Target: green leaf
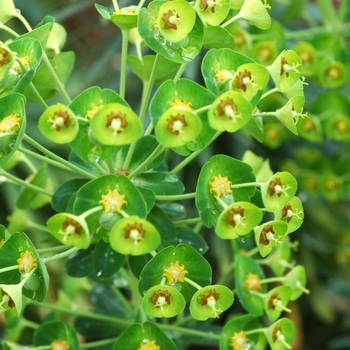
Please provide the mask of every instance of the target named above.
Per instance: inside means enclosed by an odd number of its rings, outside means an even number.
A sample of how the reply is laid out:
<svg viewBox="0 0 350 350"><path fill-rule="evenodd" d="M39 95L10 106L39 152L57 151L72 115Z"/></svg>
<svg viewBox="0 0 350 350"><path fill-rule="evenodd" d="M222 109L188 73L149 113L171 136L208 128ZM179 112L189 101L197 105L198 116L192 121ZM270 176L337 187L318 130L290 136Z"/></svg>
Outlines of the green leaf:
<svg viewBox="0 0 350 350"><path fill-rule="evenodd" d="M72 277L78 277L76 278L84 277L88 276L94 272L94 247L90 246L87 250L80 250L70 255L67 260L65 266L68 275Z"/></svg>
<svg viewBox="0 0 350 350"><path fill-rule="evenodd" d="M99 279L105 279L110 277L116 273L123 265L125 261L125 257L112 249L110 244L106 243L101 239L96 245L94 250L93 259L94 272Z"/></svg>
<svg viewBox="0 0 350 350"><path fill-rule="evenodd" d="M173 341L169 339L167 335L152 322L146 322L141 325L136 323L127 328L118 339L113 346L112 350L117 350L121 349L126 350L132 350L140 348L142 346L147 347L150 349L155 348L170 350L177 350L177 348Z"/></svg>
<svg viewBox="0 0 350 350"><path fill-rule="evenodd" d="M249 289L247 283L246 283L249 279L250 274L256 275L261 280L265 278L263 271L258 264L255 259L240 253L236 255L235 259L236 265L235 276L236 288L239 300L244 309L248 312L256 316L262 316L264 312L264 304L263 299L259 296L250 292L256 290L260 293L265 293L267 289L266 284L256 285L255 289Z"/></svg>
<svg viewBox="0 0 350 350"><path fill-rule="evenodd" d="M234 37L232 36L230 32L228 32L226 28L223 28L219 26L213 26L207 23L205 27L203 46L207 47L210 49L214 48L216 49L225 48L234 49L235 45Z"/></svg>
<svg viewBox="0 0 350 350"><path fill-rule="evenodd" d="M293 343L295 336L295 330L293 322L287 318L281 318L270 326L268 328L265 334L269 344L272 350L282 350L289 349Z"/></svg>
<svg viewBox="0 0 350 350"><path fill-rule="evenodd" d="M0 98L0 103L1 107L0 114L0 165L4 164L8 160L10 159L20 145L22 139L24 134L26 125L25 108L25 99L23 95L15 93L10 94L10 95Z"/></svg>
<svg viewBox="0 0 350 350"><path fill-rule="evenodd" d="M40 41L42 48L45 48L49 35L54 23L54 20L52 16L53 22L49 21L44 23L40 23L31 31L27 33L21 35L20 38L25 38L27 37L36 39ZM48 21L50 18L48 15L47 17Z"/></svg>
<svg viewBox="0 0 350 350"><path fill-rule="evenodd" d="M248 182L255 182L255 177L252 168L247 164L243 162L224 155L215 155L208 162L204 164L199 175L196 190L196 206L205 225L209 227L215 225L224 208L216 198L217 195L228 207L234 202L247 201L252 197L255 191L255 186L236 188L231 189L230 185L241 184ZM228 187L224 191L218 190L221 187L216 187L215 184L221 178Z"/></svg>
<svg viewBox="0 0 350 350"><path fill-rule="evenodd" d="M153 286L164 282L163 286L166 287L170 286L175 288L181 292L187 302L188 302L196 291L195 287L185 281L184 278L187 278L196 283L204 286L211 283L211 268L208 262L193 248L187 244L179 244L177 247L171 246L165 248L159 252L146 264L141 273L139 283L139 292L143 295Z"/></svg>
<svg viewBox="0 0 350 350"><path fill-rule="evenodd" d="M234 298L232 291L226 287L222 285L210 285L212 286L207 286L197 291L193 296L191 300L190 307L190 313L193 318L201 321L205 321L209 318L217 318L221 313L225 311L233 304Z"/></svg>
<svg viewBox="0 0 350 350"><path fill-rule="evenodd" d="M57 93L57 87L55 82L51 75L49 68L45 64L40 66L37 70L34 78L33 79L33 83L44 100L49 100L54 98ZM75 56L74 52L69 51L67 52L62 52L55 55L50 61L50 62L60 81L64 84L68 79L74 66ZM36 96L29 90L27 89L25 93L30 99L37 100Z"/></svg>
<svg viewBox="0 0 350 350"><path fill-rule="evenodd" d="M194 249L195 249L202 255L203 255L207 252L209 248L207 243L203 237L202 236L186 227L178 227L177 230L177 234L179 243L183 243L191 245Z"/></svg>
<svg viewBox="0 0 350 350"><path fill-rule="evenodd" d="M13 0L4 0L0 2L0 21L5 24L5 23L11 19L11 18L16 17L17 14L15 6Z"/></svg>

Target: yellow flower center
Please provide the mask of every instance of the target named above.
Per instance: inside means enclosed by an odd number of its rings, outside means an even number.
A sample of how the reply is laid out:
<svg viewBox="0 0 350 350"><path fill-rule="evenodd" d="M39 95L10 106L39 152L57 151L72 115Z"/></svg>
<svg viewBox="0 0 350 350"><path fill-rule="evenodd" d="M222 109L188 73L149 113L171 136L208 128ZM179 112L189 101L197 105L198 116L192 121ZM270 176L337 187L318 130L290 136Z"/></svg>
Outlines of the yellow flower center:
<svg viewBox="0 0 350 350"><path fill-rule="evenodd" d="M136 350L161 350L161 348L157 345L156 344L154 340L151 341L147 340L146 342L142 343L138 349Z"/></svg>
<svg viewBox="0 0 350 350"><path fill-rule="evenodd" d="M68 350L70 348L68 343L64 340L56 340L51 343L51 349L54 350Z"/></svg>
<svg viewBox="0 0 350 350"><path fill-rule="evenodd" d="M175 99L174 101L170 103L170 109L179 109L184 110L193 111L193 108L191 107L191 103L185 100L183 100Z"/></svg>
<svg viewBox="0 0 350 350"><path fill-rule="evenodd" d="M163 277L164 275L167 279L169 284L171 285L177 283L175 282L179 282L183 283L184 281L185 275L189 272L186 270L184 265L179 265L178 261L174 262L171 262L170 267L164 270Z"/></svg>
<svg viewBox="0 0 350 350"><path fill-rule="evenodd" d="M245 283L246 287L250 290L254 290L256 291L262 289L259 276L257 274L249 273L245 281Z"/></svg>
<svg viewBox="0 0 350 350"><path fill-rule="evenodd" d="M249 341L249 338L246 337L246 332L242 331L238 332L236 332L232 335L231 340L230 346L231 346L233 350L244 350L246 349L245 344L246 346Z"/></svg>
<svg viewBox="0 0 350 350"><path fill-rule="evenodd" d="M98 106L94 106L92 109L88 110L85 116L86 118L91 119L93 118L97 111L101 109L103 106L104 105L100 105Z"/></svg>
<svg viewBox="0 0 350 350"><path fill-rule="evenodd" d="M113 15L133 15L135 14L135 10L133 9L128 9L122 8L124 9L120 9L114 12L113 11Z"/></svg>
<svg viewBox="0 0 350 350"><path fill-rule="evenodd" d="M108 194L103 195L99 203L100 204L104 207L104 211L107 213L112 212L116 212L120 213L123 205L127 203L125 199L125 195L119 193L118 189L113 189L115 190L110 190L106 193Z"/></svg>
<svg viewBox="0 0 350 350"><path fill-rule="evenodd" d="M221 83L233 77L235 71L233 70L228 70L224 69L222 70L216 69L215 72L215 77L218 82Z"/></svg>
<svg viewBox="0 0 350 350"><path fill-rule="evenodd" d="M232 193L232 191L230 187L231 185L231 181L228 180L228 177L222 177L220 173L219 175L213 177L213 181L209 183L210 187L210 192L214 192L218 197L220 197L224 194L228 194Z"/></svg>
<svg viewBox="0 0 350 350"><path fill-rule="evenodd" d="M19 270L24 270L24 272L28 273L35 267L37 267L37 261L33 256L33 254L29 251L28 250L25 252L20 254L22 255L17 260L19 266Z"/></svg>
<svg viewBox="0 0 350 350"><path fill-rule="evenodd" d="M19 118L18 114L10 114L10 115L4 118L0 121L0 133L9 133L18 131L19 127L20 129L21 122L21 118Z"/></svg>

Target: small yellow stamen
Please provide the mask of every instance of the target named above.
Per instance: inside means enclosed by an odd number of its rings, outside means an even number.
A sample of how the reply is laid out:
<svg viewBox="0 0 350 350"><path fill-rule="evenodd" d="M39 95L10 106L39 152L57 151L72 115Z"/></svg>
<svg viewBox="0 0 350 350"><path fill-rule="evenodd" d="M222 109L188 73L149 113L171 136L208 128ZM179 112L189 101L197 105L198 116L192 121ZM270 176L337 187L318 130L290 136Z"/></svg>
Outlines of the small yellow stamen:
<svg viewBox="0 0 350 350"><path fill-rule="evenodd" d="M20 129L21 122L21 118L17 115L19 114L10 114L10 115L4 118L0 121L0 133L9 133L18 131L19 127Z"/></svg>
<svg viewBox="0 0 350 350"><path fill-rule="evenodd" d="M27 250L26 252L22 253L21 254L20 258L17 259L17 261L19 265L19 270L24 270L24 272L28 273L35 267L37 267L37 261L33 256L33 254L29 251Z"/></svg>
<svg viewBox="0 0 350 350"><path fill-rule="evenodd" d="M221 83L233 77L233 76L235 72L234 70L228 70L224 69L222 70L216 69L215 72L215 79L220 83Z"/></svg>
<svg viewBox="0 0 350 350"><path fill-rule="evenodd" d="M177 283L175 282L179 282L183 283L184 281L185 275L189 272L186 270L184 265L179 265L178 261L174 262L171 262L170 267L164 270L163 277L164 275L167 279L169 284L171 285Z"/></svg>
<svg viewBox="0 0 350 350"><path fill-rule="evenodd" d="M116 212L120 213L121 211L122 206L126 203L127 203L125 199L125 195L119 193L118 189L113 189L115 190L109 190L106 195L102 195L102 199L98 202L104 207L105 212L107 213L115 211Z"/></svg>
<svg viewBox="0 0 350 350"><path fill-rule="evenodd" d="M249 273L245 281L245 283L246 287L250 290L254 290L257 291L261 289L262 289L259 276L257 274Z"/></svg>
<svg viewBox="0 0 350 350"><path fill-rule="evenodd" d="M91 119L93 118L97 111L101 109L103 106L104 105L100 105L98 106L94 106L92 109L88 110L85 116L86 118Z"/></svg>
<svg viewBox="0 0 350 350"><path fill-rule="evenodd" d="M232 335L230 339L231 341L230 346L231 346L233 350L245 350L246 348L247 343L249 342L249 338L247 338L246 333L247 332L241 331L240 332L236 332Z"/></svg>
<svg viewBox="0 0 350 350"><path fill-rule="evenodd" d="M193 111L193 108L191 107L191 103L185 100L182 100L176 99L170 103L170 109L179 109L184 110Z"/></svg>
<svg viewBox="0 0 350 350"><path fill-rule="evenodd" d="M68 350L70 348L68 343L64 340L56 340L51 343L51 350Z"/></svg>
<svg viewBox="0 0 350 350"><path fill-rule="evenodd" d="M157 345L156 344L154 340L150 341L148 339L145 343L141 344L139 348L136 350L161 350L161 348Z"/></svg>
<svg viewBox="0 0 350 350"><path fill-rule="evenodd" d="M232 193L232 191L230 187L232 183L230 182L232 181L228 180L228 177L222 177L220 173L219 175L213 177L213 181L209 183L210 187L210 192L214 192L217 196L221 197L224 194L228 194Z"/></svg>

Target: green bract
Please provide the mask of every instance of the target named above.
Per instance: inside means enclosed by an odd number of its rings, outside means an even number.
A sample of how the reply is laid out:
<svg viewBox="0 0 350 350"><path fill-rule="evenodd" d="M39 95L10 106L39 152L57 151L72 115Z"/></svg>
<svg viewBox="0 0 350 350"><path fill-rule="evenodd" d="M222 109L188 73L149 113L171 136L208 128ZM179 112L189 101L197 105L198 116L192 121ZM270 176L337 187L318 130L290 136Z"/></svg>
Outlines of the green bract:
<svg viewBox="0 0 350 350"><path fill-rule="evenodd" d="M230 0L196 0L194 7L201 18L204 22L209 24L213 26L217 26L225 19L228 14L230 10Z"/></svg>
<svg viewBox="0 0 350 350"><path fill-rule="evenodd" d="M216 225L215 231L218 236L223 239L233 239L247 234L253 230L255 226L259 224L263 216L261 210L256 206L248 202L236 202L224 210L220 216Z"/></svg>
<svg viewBox="0 0 350 350"><path fill-rule="evenodd" d="M286 318L281 318L270 326L268 328L266 332L266 336L269 344L272 350L281 350L290 349L292 343L293 343L295 336L295 329L293 324L291 320Z"/></svg>
<svg viewBox="0 0 350 350"><path fill-rule="evenodd" d="M44 136L50 140L56 143L63 144L68 143L73 141L78 134L79 126L77 119L72 110L63 104L62 103L58 103L49 107L48 107L40 117L39 122L39 129Z"/></svg>
<svg viewBox="0 0 350 350"><path fill-rule="evenodd" d="M181 0L175 0L173 1L164 3L160 6L157 20L159 28L160 33L164 38L166 40L175 43L179 42L185 38L189 33L192 29L195 23L196 16L195 12L193 8L187 1Z"/></svg>
<svg viewBox="0 0 350 350"><path fill-rule="evenodd" d="M128 107L119 103L110 103L99 109L97 111L94 115L91 121L91 132L93 137L99 142L104 145L126 145L136 141L142 135L142 125L136 114Z"/></svg>
<svg viewBox="0 0 350 350"><path fill-rule="evenodd" d="M4 0L0 2L0 21L5 24L7 21L16 16L16 8L15 8L13 0Z"/></svg>
<svg viewBox="0 0 350 350"><path fill-rule="evenodd" d="M233 304L234 298L232 291L226 287L222 285L210 285L212 286L207 286L197 291L193 296L191 300L190 307L191 316L195 319L202 321L204 321L210 318L218 318L220 314L229 308Z"/></svg>
<svg viewBox="0 0 350 350"><path fill-rule="evenodd" d="M121 254L140 255L149 253L157 248L160 243L160 235L156 228L149 222L136 216L131 216L120 219L111 229L109 236L111 247L117 252Z"/></svg>
<svg viewBox="0 0 350 350"><path fill-rule="evenodd" d="M271 19L268 13L266 8L270 8L266 4L266 0L263 0L265 4L262 3L262 0L245 0L239 14L241 17L249 21L249 23L259 28L260 29L264 30L268 29L271 25Z"/></svg>
<svg viewBox="0 0 350 350"><path fill-rule="evenodd" d="M201 119L195 114L191 112L181 109L177 109L173 108L166 111L160 118L155 128L156 138L160 144L166 147L177 147L182 146L192 141L199 135L201 131L202 125Z"/></svg>
<svg viewBox="0 0 350 350"><path fill-rule="evenodd" d="M261 186L262 199L267 210L271 211L275 211L283 208L283 206L289 202L294 196L297 190L297 182L295 178L291 174L287 172L279 172L275 174Z"/></svg>
<svg viewBox="0 0 350 350"><path fill-rule="evenodd" d="M310 294L310 291L306 289L306 276L305 269L303 266L299 265L293 268L289 273L285 275L283 284L284 283L287 287L288 286L292 289L290 300L296 300L304 293Z"/></svg>
<svg viewBox="0 0 350 350"><path fill-rule="evenodd" d="M167 317L165 318L173 317L177 315L183 311L186 303L183 296L175 287L161 285L157 285L152 287L147 291L142 300L142 306L143 310L148 316L155 317Z"/></svg>
<svg viewBox="0 0 350 350"><path fill-rule="evenodd" d="M209 111L208 116L209 125L215 130L220 131L234 132L242 128L246 124L247 124L252 115L252 108L250 104L239 92L233 91L228 91L218 97L212 105Z"/></svg>
<svg viewBox="0 0 350 350"><path fill-rule="evenodd" d="M288 304L291 297L292 289L288 286L280 286L270 290L265 296L264 298L265 310L268 317L271 322L276 321L280 316L283 311L291 312L291 310L287 308L287 304Z"/></svg>
<svg viewBox="0 0 350 350"><path fill-rule="evenodd" d="M0 98L0 103L1 107L0 112L0 165L1 165L8 161L15 152L18 147L19 147L24 134L26 125L25 108L25 99L22 95L15 93L10 94L10 95Z"/></svg>
<svg viewBox="0 0 350 350"><path fill-rule="evenodd" d="M63 244L66 245L72 245L82 249L88 248L90 244L90 236L89 229L85 221L78 217L68 213L58 213L51 217L47 222L48 229L50 230L51 234Z"/></svg>
<svg viewBox="0 0 350 350"><path fill-rule="evenodd" d="M270 253L273 247L277 244L281 244L281 240L287 232L288 226L284 221L270 221L254 228L256 245L258 246L260 255L264 257Z"/></svg>

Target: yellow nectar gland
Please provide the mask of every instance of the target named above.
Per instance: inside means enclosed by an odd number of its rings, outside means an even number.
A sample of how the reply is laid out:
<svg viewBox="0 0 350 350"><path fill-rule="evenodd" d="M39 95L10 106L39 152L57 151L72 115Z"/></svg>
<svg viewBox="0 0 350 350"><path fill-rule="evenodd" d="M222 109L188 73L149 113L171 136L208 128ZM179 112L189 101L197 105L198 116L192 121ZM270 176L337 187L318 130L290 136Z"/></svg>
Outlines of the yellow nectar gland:
<svg viewBox="0 0 350 350"><path fill-rule="evenodd" d="M119 193L118 189L108 190L107 194L103 195L99 203L100 204L104 207L104 211L107 213L112 212L116 212L120 213L123 205L128 202L125 199L125 195Z"/></svg>
<svg viewBox="0 0 350 350"><path fill-rule="evenodd" d="M213 176L213 181L209 183L210 187L210 192L214 193L219 197L220 197L224 194L228 194L232 193L232 191L230 187L232 183L229 179L228 181L228 177L222 177L220 173L219 175L215 176Z"/></svg>
<svg viewBox="0 0 350 350"><path fill-rule="evenodd" d="M179 109L184 110L191 111L195 110L191 107L191 103L185 100L182 100L176 99L170 103L170 109Z"/></svg>
<svg viewBox="0 0 350 350"><path fill-rule="evenodd" d="M63 235L63 241L66 241L68 236L71 236L72 234L76 234L80 236L81 236L83 232L82 233L83 228L78 222L71 218L67 217L66 216L66 220L62 223L62 229L59 230L58 233L59 234Z"/></svg>
<svg viewBox="0 0 350 350"><path fill-rule="evenodd" d="M234 70L230 70L222 69L224 70L216 69L215 72L215 78L219 83L223 83L224 82L227 80L232 78L235 72Z"/></svg>
<svg viewBox="0 0 350 350"><path fill-rule="evenodd" d="M133 15L135 14L135 10L133 9L125 9L123 8L118 10L114 12L113 11L113 15Z"/></svg>
<svg viewBox="0 0 350 350"><path fill-rule="evenodd" d="M142 224L135 222L134 224L130 224L130 223L124 228L125 234L125 239L131 238L130 239L134 240L134 244L138 244L144 237L146 232L142 227Z"/></svg>
<svg viewBox="0 0 350 350"><path fill-rule="evenodd" d="M171 262L170 267L164 270L163 277L164 275L167 279L169 284L172 285L178 282L179 282L183 283L184 281L185 275L189 272L186 270L184 265L179 265L178 261L175 262Z"/></svg>
<svg viewBox="0 0 350 350"><path fill-rule="evenodd" d="M51 343L51 350L68 350L70 348L68 343L64 340L56 340Z"/></svg>
<svg viewBox="0 0 350 350"><path fill-rule="evenodd" d="M18 130L20 127L21 123L21 119L18 114L10 114L10 115L4 118L0 121L0 133L10 133L18 131Z"/></svg>
<svg viewBox="0 0 350 350"><path fill-rule="evenodd" d="M245 286L250 290L252 290L257 291L262 289L262 288L259 276L257 274L249 273L245 281Z"/></svg>
<svg viewBox="0 0 350 350"><path fill-rule="evenodd" d="M94 116L98 110L99 110L104 106L102 105L97 106L95 105L92 109L88 110L85 116L87 118L91 120Z"/></svg>
<svg viewBox="0 0 350 350"><path fill-rule="evenodd" d="M136 350L161 350L161 348L157 345L156 344L154 340L151 341L147 340L146 342L142 343L138 349Z"/></svg>
<svg viewBox="0 0 350 350"><path fill-rule="evenodd" d="M33 268L37 267L37 261L33 256L33 254L29 251L27 250L26 252L22 253L21 252L20 258L17 259L18 265L19 270L24 270L25 273L29 273Z"/></svg>
<svg viewBox="0 0 350 350"><path fill-rule="evenodd" d="M249 342L250 341L248 337L247 339L246 333L245 331L242 331L238 332L234 332L230 339L231 341L230 346L231 346L233 350L245 350L246 348L246 346Z"/></svg>
<svg viewBox="0 0 350 350"><path fill-rule="evenodd" d="M159 291L154 291L154 293L150 300L151 300L152 304L157 308L160 308L163 312L163 306L167 304L168 305L172 304L171 303L170 299L171 295L167 290L163 291L164 290L157 290Z"/></svg>
<svg viewBox="0 0 350 350"><path fill-rule="evenodd" d="M9 63L10 59L9 55L9 51L4 48L1 48L0 46L0 67L1 67Z"/></svg>

